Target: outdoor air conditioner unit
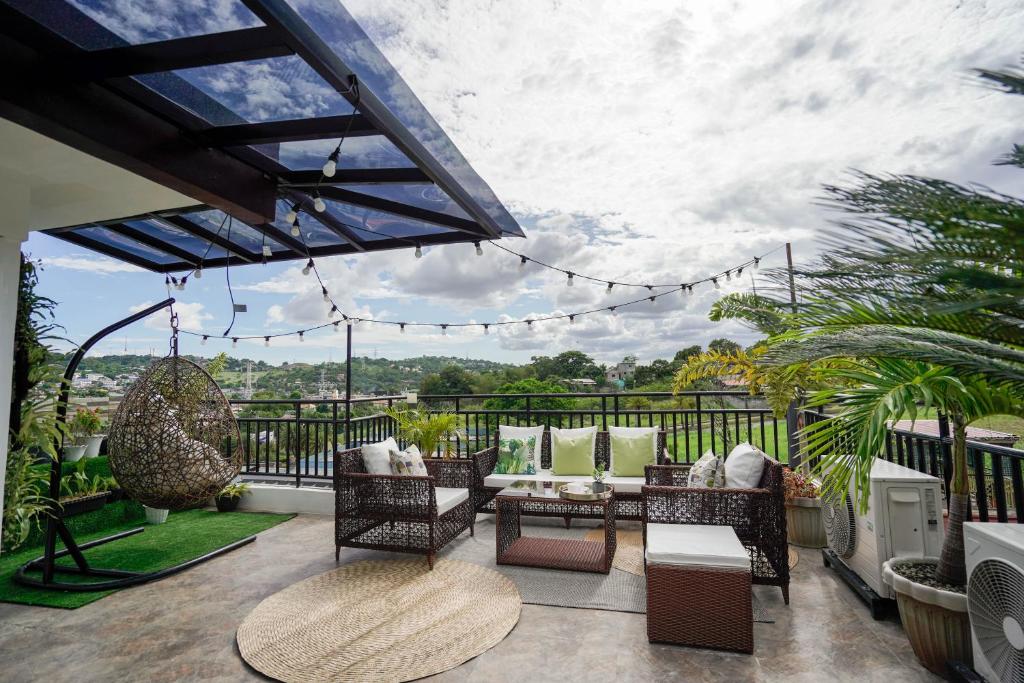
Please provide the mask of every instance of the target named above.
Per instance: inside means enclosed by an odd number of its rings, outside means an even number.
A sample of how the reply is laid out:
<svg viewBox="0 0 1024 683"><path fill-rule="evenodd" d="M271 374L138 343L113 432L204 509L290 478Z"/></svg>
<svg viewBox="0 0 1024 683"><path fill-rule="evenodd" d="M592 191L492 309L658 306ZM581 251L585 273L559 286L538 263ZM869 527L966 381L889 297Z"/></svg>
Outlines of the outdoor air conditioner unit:
<svg viewBox="0 0 1024 683"><path fill-rule="evenodd" d="M880 618L883 609L876 598L895 599L895 594L882 578L882 564L893 557L910 557L939 556L944 538L941 484L939 478L881 459L876 459L870 474L870 492L867 513L861 514L852 480L845 500L833 502L823 501L822 514L829 546L835 555L826 555L826 563L837 560L849 574L854 574L875 596L854 581L850 583L872 607L873 617Z"/></svg>
<svg viewBox="0 0 1024 683"><path fill-rule="evenodd" d="M966 567L968 582L968 611L970 619L975 670L990 683L1024 682L1024 527L1015 523L964 523Z"/></svg>

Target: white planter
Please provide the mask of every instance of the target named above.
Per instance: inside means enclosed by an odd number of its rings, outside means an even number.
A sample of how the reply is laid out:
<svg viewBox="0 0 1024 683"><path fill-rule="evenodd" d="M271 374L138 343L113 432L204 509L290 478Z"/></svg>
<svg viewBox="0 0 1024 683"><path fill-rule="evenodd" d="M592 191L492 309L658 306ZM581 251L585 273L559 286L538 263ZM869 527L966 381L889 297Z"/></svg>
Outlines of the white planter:
<svg viewBox="0 0 1024 683"><path fill-rule="evenodd" d="M85 453L87 446L85 445L72 445L63 447L63 461L68 462L75 462L81 459Z"/></svg>
<svg viewBox="0 0 1024 683"><path fill-rule="evenodd" d="M892 565L905 562L937 564L938 558L893 558L883 563L883 579L897 593L897 602L902 623L912 647L920 662L924 667L941 676L946 676L946 662L952 660L972 664L973 656L966 595L943 590L920 584L899 575L893 571Z"/></svg>
<svg viewBox="0 0 1024 683"><path fill-rule="evenodd" d="M145 513L147 523L154 524L163 524L167 519L169 512L167 509L160 509L143 506Z"/></svg>
<svg viewBox="0 0 1024 683"><path fill-rule="evenodd" d="M86 438L86 447L84 457L89 458L98 456L102 442L106 435L101 434L92 436Z"/></svg>
<svg viewBox="0 0 1024 683"><path fill-rule="evenodd" d="M817 548L823 548L828 546L821 513L821 502L819 498L796 497L785 503L787 519L787 535L789 543L800 547Z"/></svg>

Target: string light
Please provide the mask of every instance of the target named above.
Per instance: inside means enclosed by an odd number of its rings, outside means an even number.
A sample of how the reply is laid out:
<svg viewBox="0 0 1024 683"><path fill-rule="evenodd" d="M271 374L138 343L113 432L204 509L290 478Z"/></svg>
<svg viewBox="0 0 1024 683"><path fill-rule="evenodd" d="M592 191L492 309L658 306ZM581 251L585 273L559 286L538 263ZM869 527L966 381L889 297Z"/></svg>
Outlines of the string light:
<svg viewBox="0 0 1024 683"><path fill-rule="evenodd" d="M338 145L335 149L328 157L322 168L323 175L329 178L333 177L336 173L337 165L340 155L340 150L341 144L340 141Z"/></svg>
<svg viewBox="0 0 1024 683"><path fill-rule="evenodd" d="M238 339L239 338L236 337L232 338L232 348L237 348Z"/></svg>
<svg viewBox="0 0 1024 683"><path fill-rule="evenodd" d="M574 324L575 322L575 314L570 314L568 319L570 324Z"/></svg>
<svg viewBox="0 0 1024 683"><path fill-rule="evenodd" d="M340 332L340 322L342 321L337 321L333 323L333 330L336 334Z"/></svg>
<svg viewBox="0 0 1024 683"><path fill-rule="evenodd" d="M485 324L483 325L484 329L484 335L489 335L489 329L490 325L489 324Z"/></svg>
<svg viewBox="0 0 1024 683"><path fill-rule="evenodd" d="M711 280L714 285L715 289L720 289L721 287L719 282L717 278L712 276Z"/></svg>
<svg viewBox="0 0 1024 683"><path fill-rule="evenodd" d="M441 327L442 334L443 336L447 336L447 331L448 325L446 324L442 324Z"/></svg>
<svg viewBox="0 0 1024 683"><path fill-rule="evenodd" d="M302 268L302 273L304 276L308 276L314 267L314 261L310 258L306 265Z"/></svg>
<svg viewBox="0 0 1024 683"><path fill-rule="evenodd" d="M264 339L264 345L265 347L269 347L270 345L270 338L269 336L265 336Z"/></svg>
<svg viewBox="0 0 1024 683"><path fill-rule="evenodd" d="M653 305L656 301L656 296L651 296L650 298L649 296L649 300Z"/></svg>
<svg viewBox="0 0 1024 683"><path fill-rule="evenodd" d="M571 272L567 272L567 286L572 288L573 284L573 278L574 274Z"/></svg>
<svg viewBox="0 0 1024 683"><path fill-rule="evenodd" d="M479 241L475 241L477 242L474 242L476 255L478 256L482 256L483 252L481 244Z"/></svg>
<svg viewBox="0 0 1024 683"><path fill-rule="evenodd" d="M175 286L177 290L182 291L185 289L186 282L187 276L181 278L181 280L177 281Z"/></svg>
<svg viewBox="0 0 1024 683"><path fill-rule="evenodd" d="M337 314L338 310L337 306L332 304L332 305L329 311L328 318L332 318Z"/></svg>
<svg viewBox="0 0 1024 683"><path fill-rule="evenodd" d="M299 331L298 334L299 340L300 342L304 342L304 333L303 331Z"/></svg>
<svg viewBox="0 0 1024 683"><path fill-rule="evenodd" d="M268 245L263 245L262 249L262 253L264 258L268 258L272 256L272 251L270 246Z"/></svg>
<svg viewBox="0 0 1024 683"><path fill-rule="evenodd" d="M519 266L520 270L524 269L527 263L528 259L525 255L520 257L521 258Z"/></svg>
<svg viewBox="0 0 1024 683"><path fill-rule="evenodd" d="M300 204L296 203L295 202L285 216L285 222L293 225L297 225L298 215L300 208Z"/></svg>
<svg viewBox="0 0 1024 683"><path fill-rule="evenodd" d="M203 346L205 346L208 340L208 335L203 335L200 344Z"/></svg>
<svg viewBox="0 0 1024 683"><path fill-rule="evenodd" d="M414 255L416 259L418 259L422 258L422 251L421 246L417 244L415 248L415 250Z"/></svg>
<svg viewBox="0 0 1024 683"><path fill-rule="evenodd" d="M731 281L732 277L731 278L731 273L730 271L726 271L725 273L727 282L728 281Z"/></svg>
<svg viewBox="0 0 1024 683"><path fill-rule="evenodd" d="M326 304L330 302L330 297L327 289L326 286L322 286L322 294L323 300Z"/></svg>
<svg viewBox="0 0 1024 683"><path fill-rule="evenodd" d="M317 212L321 213L325 211L326 207L325 203L321 197L317 194L314 200L314 208Z"/></svg>
<svg viewBox="0 0 1024 683"><path fill-rule="evenodd" d="M299 237L301 234L299 219L296 217L292 223L292 228L291 226L290 234L294 237Z"/></svg>
<svg viewBox="0 0 1024 683"><path fill-rule="evenodd" d="M406 325L403 321L402 323L399 323L400 329L400 333L403 334L405 333Z"/></svg>
<svg viewBox="0 0 1024 683"><path fill-rule="evenodd" d="M753 265L752 267L756 272L759 268L760 257L754 257L753 261Z"/></svg>
<svg viewBox="0 0 1024 683"><path fill-rule="evenodd" d="M202 267L200 266L195 270L193 275L195 279L201 279L202 277Z"/></svg>
<svg viewBox="0 0 1024 683"><path fill-rule="evenodd" d="M612 316L617 316L616 308L618 308L616 306L612 306L608 308Z"/></svg>
<svg viewBox="0 0 1024 683"><path fill-rule="evenodd" d="M612 291L614 284L613 282L608 282L607 285L605 292L606 295L610 295Z"/></svg>

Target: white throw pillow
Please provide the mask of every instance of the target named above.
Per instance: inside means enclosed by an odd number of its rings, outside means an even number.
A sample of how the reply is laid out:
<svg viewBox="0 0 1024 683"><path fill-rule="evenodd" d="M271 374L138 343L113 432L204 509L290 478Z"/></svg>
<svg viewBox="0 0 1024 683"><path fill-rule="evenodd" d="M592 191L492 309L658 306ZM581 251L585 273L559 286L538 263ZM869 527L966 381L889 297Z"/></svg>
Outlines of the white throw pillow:
<svg viewBox="0 0 1024 683"><path fill-rule="evenodd" d="M756 488L761 479L766 455L760 450L748 443L741 443L732 450L725 461L725 485L729 488Z"/></svg>
<svg viewBox="0 0 1024 683"><path fill-rule="evenodd" d="M687 486L691 488L722 488L725 484L725 473L722 461L709 449L701 458L692 465L689 473Z"/></svg>
<svg viewBox="0 0 1024 683"><path fill-rule="evenodd" d="M390 455L390 450L399 450L398 445L393 437L389 437L381 442L370 444L366 444L361 447L361 451L364 467L369 474L382 475L388 475L392 474Z"/></svg>
<svg viewBox="0 0 1024 683"><path fill-rule="evenodd" d="M428 476L429 474L417 445L414 444L409 446L405 450L400 451L396 448L389 450L389 457L391 470L391 474L405 476Z"/></svg>

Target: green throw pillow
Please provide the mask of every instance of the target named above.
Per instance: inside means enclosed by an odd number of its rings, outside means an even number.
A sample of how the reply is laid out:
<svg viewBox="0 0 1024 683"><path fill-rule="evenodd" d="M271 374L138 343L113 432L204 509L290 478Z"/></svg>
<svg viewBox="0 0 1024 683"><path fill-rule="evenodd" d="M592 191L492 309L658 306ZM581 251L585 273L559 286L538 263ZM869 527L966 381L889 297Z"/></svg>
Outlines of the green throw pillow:
<svg viewBox="0 0 1024 683"><path fill-rule="evenodd" d="M634 477L641 477L645 475L645 466L655 464L655 434L629 437L613 434L610 437L611 455L611 476Z"/></svg>
<svg viewBox="0 0 1024 683"><path fill-rule="evenodd" d="M499 439L498 458L494 470L494 474L535 474L537 469L535 461L536 437L531 436L525 439L514 438L510 439Z"/></svg>
<svg viewBox="0 0 1024 683"><path fill-rule="evenodd" d="M552 474L561 476L570 475L589 475L593 473L594 467L594 444L595 438L592 433L573 438L558 435L557 432L552 432Z"/></svg>

